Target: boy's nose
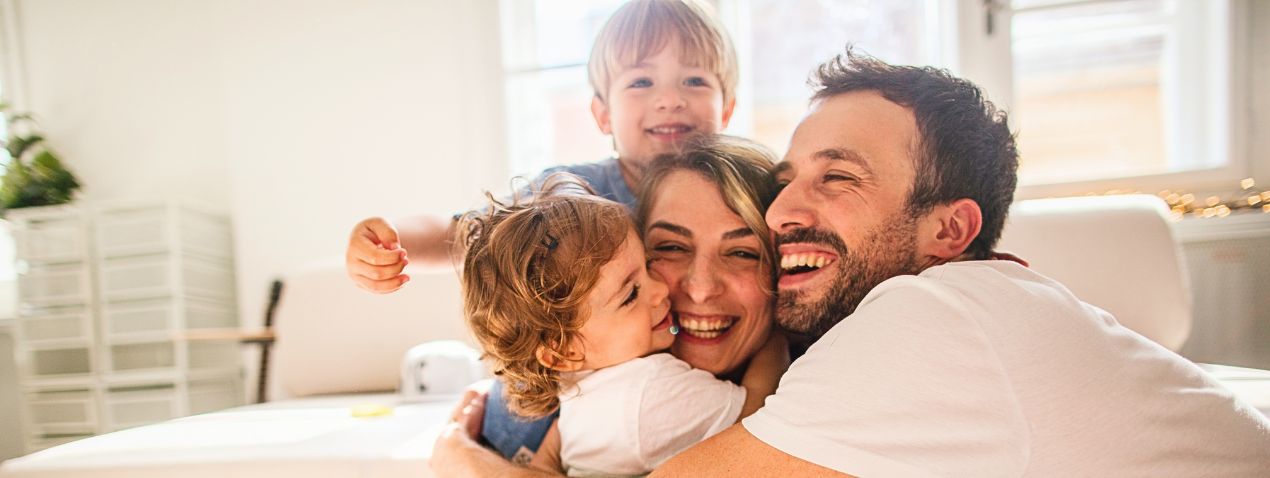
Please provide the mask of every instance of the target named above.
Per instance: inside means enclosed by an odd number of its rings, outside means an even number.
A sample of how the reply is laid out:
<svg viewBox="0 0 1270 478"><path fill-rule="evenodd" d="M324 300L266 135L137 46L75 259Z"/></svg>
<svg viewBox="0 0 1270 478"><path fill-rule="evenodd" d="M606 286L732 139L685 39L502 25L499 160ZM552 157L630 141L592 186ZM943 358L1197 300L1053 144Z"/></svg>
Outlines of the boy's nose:
<svg viewBox="0 0 1270 478"><path fill-rule="evenodd" d="M669 110L673 111L682 109L686 107L686 101L682 95L672 89L668 91L664 91L656 97L655 107L660 111Z"/></svg>

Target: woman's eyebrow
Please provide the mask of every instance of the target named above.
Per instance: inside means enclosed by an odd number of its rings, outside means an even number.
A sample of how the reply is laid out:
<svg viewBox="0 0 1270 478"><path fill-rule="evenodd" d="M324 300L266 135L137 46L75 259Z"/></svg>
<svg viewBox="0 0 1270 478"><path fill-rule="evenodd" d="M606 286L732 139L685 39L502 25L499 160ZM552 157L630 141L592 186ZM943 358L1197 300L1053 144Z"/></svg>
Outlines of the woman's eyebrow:
<svg viewBox="0 0 1270 478"><path fill-rule="evenodd" d="M689 238L693 237L691 230L679 225L678 225L664 221L657 221L648 227L650 230L655 229L662 229L670 232L679 235Z"/></svg>
<svg viewBox="0 0 1270 478"><path fill-rule="evenodd" d="M729 231L723 234L722 237L725 240L729 240L743 238L753 236L754 234L753 230L752 230L747 227L743 228L740 228Z"/></svg>

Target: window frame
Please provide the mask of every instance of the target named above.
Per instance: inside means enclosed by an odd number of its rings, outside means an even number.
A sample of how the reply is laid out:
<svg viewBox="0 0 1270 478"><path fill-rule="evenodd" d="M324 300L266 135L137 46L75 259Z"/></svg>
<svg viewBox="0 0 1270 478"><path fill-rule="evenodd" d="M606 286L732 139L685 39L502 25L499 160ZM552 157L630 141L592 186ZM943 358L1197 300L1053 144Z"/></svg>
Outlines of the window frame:
<svg viewBox="0 0 1270 478"><path fill-rule="evenodd" d="M1259 184L1270 184L1270 158L1254 154L1250 138L1253 111L1250 67L1253 63L1249 0L1212 0L1224 4L1224 15L1214 18L1181 18L1186 27L1210 32L1208 50L1198 53L1210 58L1215 65L1204 93L1216 99L1203 116L1188 123L1209 129L1205 144L1187 144L1175 154L1218 154L1228 158L1222 166L1163 173L1063 182L1019 185L1016 192L1017 199L1080 195L1094 193L1139 191L1152 194L1167 190L1206 192L1237 190L1239 179L1254 177ZM945 0L956 3L958 33L952 35L957 45L957 54L950 63L950 69L984 87L990 98L1009 112L1013 103L1013 71L1012 58L1010 29L999 29L989 36L985 30L986 9L992 9L997 25L1010 25L1013 13L1008 6L1008 0ZM1217 26L1197 24L1201 19L1216 22ZM1102 0L1085 0L1092 3Z"/></svg>

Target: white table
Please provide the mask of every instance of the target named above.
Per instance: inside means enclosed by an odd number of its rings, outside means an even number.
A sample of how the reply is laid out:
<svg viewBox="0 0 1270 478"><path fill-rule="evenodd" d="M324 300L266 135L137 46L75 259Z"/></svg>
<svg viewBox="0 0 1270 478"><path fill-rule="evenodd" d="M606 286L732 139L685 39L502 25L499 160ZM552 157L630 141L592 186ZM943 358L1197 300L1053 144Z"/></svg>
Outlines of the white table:
<svg viewBox="0 0 1270 478"><path fill-rule="evenodd" d="M47 477L245 477L432 477L427 463L434 442L458 396L437 397L426 402L402 403L395 394L319 397L234 408L226 411L194 416L84 439L5 462L0 468L0 478ZM357 405L378 405L392 409L389 415L355 418L351 410Z"/></svg>

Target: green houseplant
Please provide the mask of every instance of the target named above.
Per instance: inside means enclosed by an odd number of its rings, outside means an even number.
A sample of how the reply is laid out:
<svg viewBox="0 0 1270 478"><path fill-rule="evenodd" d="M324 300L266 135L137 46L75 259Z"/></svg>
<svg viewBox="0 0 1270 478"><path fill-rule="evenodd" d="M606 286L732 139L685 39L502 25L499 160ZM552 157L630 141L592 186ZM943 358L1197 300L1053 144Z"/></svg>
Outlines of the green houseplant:
<svg viewBox="0 0 1270 478"><path fill-rule="evenodd" d="M0 103L0 110L4 115L8 137L2 143L10 158L0 185L0 217L10 209L38 206L63 204L71 201L80 184L71 172L64 167L59 159L44 143L44 137L34 129L34 119L30 113L14 113L8 104Z"/></svg>

